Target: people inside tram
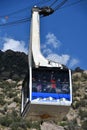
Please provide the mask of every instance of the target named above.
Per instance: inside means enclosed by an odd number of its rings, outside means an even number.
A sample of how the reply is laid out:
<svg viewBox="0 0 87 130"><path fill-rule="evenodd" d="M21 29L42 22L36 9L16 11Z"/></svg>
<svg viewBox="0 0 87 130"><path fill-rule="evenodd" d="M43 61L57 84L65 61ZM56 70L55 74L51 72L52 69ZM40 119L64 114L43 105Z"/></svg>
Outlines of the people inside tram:
<svg viewBox="0 0 87 130"><path fill-rule="evenodd" d="M37 83L37 92L41 92L42 90L42 84L40 78Z"/></svg>
<svg viewBox="0 0 87 130"><path fill-rule="evenodd" d="M32 91L35 92L50 93L62 93L60 94L65 93L69 93L69 82L67 77L68 77L65 73L65 75L60 74L62 75L57 75L59 74L52 72L54 71L49 71L41 73L41 75L37 72L36 74L34 71L33 76L35 78L32 78Z"/></svg>
<svg viewBox="0 0 87 130"><path fill-rule="evenodd" d="M52 88L56 88L56 81L54 77L53 78L52 80L51 78L51 84Z"/></svg>
<svg viewBox="0 0 87 130"><path fill-rule="evenodd" d="M62 86L60 78L58 78L56 82L56 87L57 85L56 89L56 93L61 93L62 92L61 88L62 90Z"/></svg>
<svg viewBox="0 0 87 130"><path fill-rule="evenodd" d="M61 89L61 87L62 87L60 78L58 78L56 82L57 88Z"/></svg>
<svg viewBox="0 0 87 130"><path fill-rule="evenodd" d="M68 83L66 78L65 78L62 84L62 92L64 93L68 93L69 91L69 83Z"/></svg>
<svg viewBox="0 0 87 130"><path fill-rule="evenodd" d="M47 84L46 92L50 93L52 89L51 84L49 81Z"/></svg>
<svg viewBox="0 0 87 130"><path fill-rule="evenodd" d="M46 92L47 90L47 80L45 76L43 77L42 86L42 92Z"/></svg>
<svg viewBox="0 0 87 130"><path fill-rule="evenodd" d="M51 79L50 83L51 81L51 93L56 93L56 81L54 76L52 75Z"/></svg>

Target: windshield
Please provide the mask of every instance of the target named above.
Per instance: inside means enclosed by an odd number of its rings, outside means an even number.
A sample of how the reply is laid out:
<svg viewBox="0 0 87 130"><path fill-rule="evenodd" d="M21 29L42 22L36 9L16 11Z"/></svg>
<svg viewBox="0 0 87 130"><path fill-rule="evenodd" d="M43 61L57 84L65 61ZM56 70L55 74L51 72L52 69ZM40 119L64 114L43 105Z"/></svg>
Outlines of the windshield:
<svg viewBox="0 0 87 130"><path fill-rule="evenodd" d="M67 93L67 95L70 91L69 86L69 72L67 71L61 70L61 71L55 68L56 69L33 69L32 72L32 92L48 93Z"/></svg>

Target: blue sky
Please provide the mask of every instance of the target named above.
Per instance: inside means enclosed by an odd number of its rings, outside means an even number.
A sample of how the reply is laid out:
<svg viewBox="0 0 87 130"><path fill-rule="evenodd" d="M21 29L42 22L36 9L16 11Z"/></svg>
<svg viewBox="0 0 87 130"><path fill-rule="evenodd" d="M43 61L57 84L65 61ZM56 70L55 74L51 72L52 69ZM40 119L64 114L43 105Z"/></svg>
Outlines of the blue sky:
<svg viewBox="0 0 87 130"><path fill-rule="evenodd" d="M87 0L83 0L79 3L75 5L68 7L67 6L67 5L80 0L68 0L64 6L60 9L55 12L51 15L47 17L41 18L40 22L41 38L41 50L43 54L46 58L51 59L55 61L58 61L66 65L70 68L75 68L78 66L82 68L83 69L87 70L87 63L86 58L87 60L87 53L86 55L87 49ZM25 23L8 26L0 26L0 50L5 51L8 49L11 49L15 51L22 51L26 53L28 52L29 43L30 35L30 22L25 22ZM46 3L47 0L8 0L0 0L0 25L6 23L16 21L24 18L31 17L31 9L33 5L37 5L41 7L45 5L47 6L51 4L54 0L48 0L49 2ZM60 0L61 3L62 0Z"/></svg>

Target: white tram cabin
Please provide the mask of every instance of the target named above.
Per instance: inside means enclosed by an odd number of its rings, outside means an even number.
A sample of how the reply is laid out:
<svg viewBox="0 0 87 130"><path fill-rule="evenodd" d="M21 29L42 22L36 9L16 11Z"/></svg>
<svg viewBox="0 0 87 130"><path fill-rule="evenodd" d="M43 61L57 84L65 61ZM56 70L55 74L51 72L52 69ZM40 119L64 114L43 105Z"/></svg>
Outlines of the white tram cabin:
<svg viewBox="0 0 87 130"><path fill-rule="evenodd" d="M22 92L22 107L21 112L22 116L26 116L29 118L33 119L33 117L35 117L39 116L40 118L44 116L42 115L49 115L45 117L58 118L58 120L59 120L65 116L65 115L68 111L70 106L71 106L72 100L72 92L71 75L71 71L67 69L62 69L62 70L56 67L41 67L37 68L32 68L32 83L31 89L29 85L30 78L29 73L26 77L23 83Z"/></svg>
<svg viewBox="0 0 87 130"><path fill-rule="evenodd" d="M24 80L22 88L22 99L21 110L21 114L24 118L25 116L28 118L36 117L37 120L37 117L43 118L41 117L57 118L60 120L68 111L72 103L72 85L71 74L71 70L69 69L65 66L59 63L53 62L54 61L49 61L41 54L40 47L40 27L39 20L40 22L39 15L42 14L44 11L37 7L34 7L32 10L31 32L30 37L30 42L29 61L29 70L27 75ZM33 58L33 63L32 61Z"/></svg>

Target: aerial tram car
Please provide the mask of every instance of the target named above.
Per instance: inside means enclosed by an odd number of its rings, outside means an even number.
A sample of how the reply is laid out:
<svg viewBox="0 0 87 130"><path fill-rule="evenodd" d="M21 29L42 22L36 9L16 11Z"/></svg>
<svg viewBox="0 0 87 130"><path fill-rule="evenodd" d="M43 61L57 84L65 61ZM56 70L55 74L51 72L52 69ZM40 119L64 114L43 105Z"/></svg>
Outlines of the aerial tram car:
<svg viewBox="0 0 87 130"><path fill-rule="evenodd" d="M48 118L56 118L59 120L61 120L65 115L68 111L72 103L72 85L71 74L71 70L66 67L66 66L61 64L57 62L51 61L47 59L41 54L40 47L40 15L44 15L45 16L50 14L53 13L53 10L48 10L48 7L45 9L37 7L33 7L32 10L32 14L31 29L30 38L29 57L29 70L27 76L26 76L22 86L22 94L21 113L22 117L24 117L32 119L43 118L43 119Z"/></svg>

